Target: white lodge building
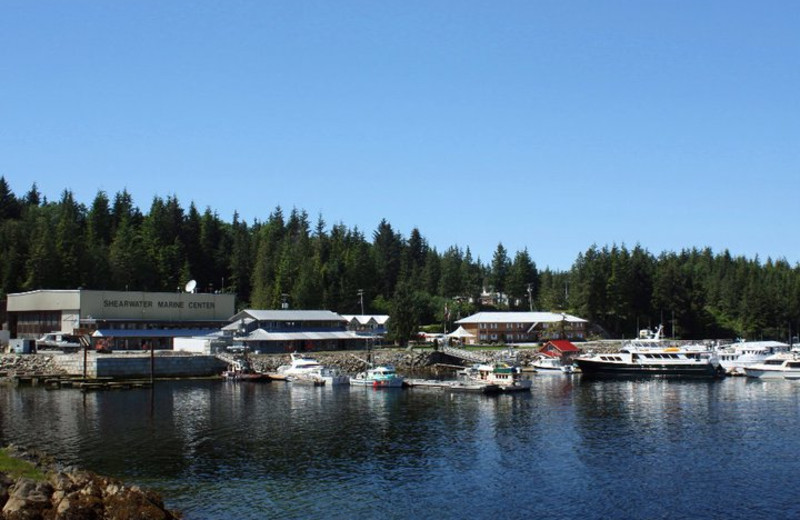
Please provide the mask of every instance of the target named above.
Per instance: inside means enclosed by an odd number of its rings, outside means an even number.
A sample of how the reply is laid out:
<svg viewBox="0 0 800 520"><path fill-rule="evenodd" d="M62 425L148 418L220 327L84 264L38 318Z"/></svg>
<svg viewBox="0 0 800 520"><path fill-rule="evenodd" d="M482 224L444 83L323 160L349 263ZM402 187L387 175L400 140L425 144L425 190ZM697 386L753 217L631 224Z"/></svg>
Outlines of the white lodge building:
<svg viewBox="0 0 800 520"><path fill-rule="evenodd" d="M587 320L563 313L549 312L480 312L455 322L473 336L466 341L471 344L500 343L510 344L539 342L554 339L582 340L586 338Z"/></svg>

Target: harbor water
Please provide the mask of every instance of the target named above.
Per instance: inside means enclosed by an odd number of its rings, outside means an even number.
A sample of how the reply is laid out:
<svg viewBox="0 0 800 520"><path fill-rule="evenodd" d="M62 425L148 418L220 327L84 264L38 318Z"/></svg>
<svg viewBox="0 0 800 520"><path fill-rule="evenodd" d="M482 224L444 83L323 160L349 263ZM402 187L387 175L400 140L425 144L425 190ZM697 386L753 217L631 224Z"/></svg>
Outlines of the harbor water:
<svg viewBox="0 0 800 520"><path fill-rule="evenodd" d="M425 518L674 519L718 518L722 519L799 518L800 508L795 493L800 467L800 382L750 380L738 377L721 380L588 380L579 376L533 375L533 392L509 395L452 394L436 389L376 389L360 387L317 387L275 382L264 384L206 381L157 382L153 389L94 392L0 387L0 441L44 450L61 461L157 490L165 497L168 507L181 510L187 519Z"/></svg>

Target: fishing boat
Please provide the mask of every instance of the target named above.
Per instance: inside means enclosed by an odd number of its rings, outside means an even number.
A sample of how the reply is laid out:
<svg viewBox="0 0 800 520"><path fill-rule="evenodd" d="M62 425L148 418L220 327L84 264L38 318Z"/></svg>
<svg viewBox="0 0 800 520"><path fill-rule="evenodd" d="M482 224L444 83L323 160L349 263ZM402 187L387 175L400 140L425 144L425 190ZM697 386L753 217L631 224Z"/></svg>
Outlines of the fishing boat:
<svg viewBox="0 0 800 520"><path fill-rule="evenodd" d="M574 361L584 375L593 376L681 376L718 377L725 374L725 370L720 364L716 353L704 345L672 345L660 339L660 328L654 337L631 341L625 344L617 353L599 353L576 357Z"/></svg>
<svg viewBox="0 0 800 520"><path fill-rule="evenodd" d="M222 373L223 378L230 381L253 382L269 382L270 378L268 374L256 371L252 366L247 358L237 358L230 363L227 370Z"/></svg>
<svg viewBox="0 0 800 520"><path fill-rule="evenodd" d="M358 386L370 386L376 388L398 388L404 386L404 378L395 372L394 366L386 365L370 367L365 371L359 373L355 376L350 378L350 384Z"/></svg>
<svg viewBox="0 0 800 520"><path fill-rule="evenodd" d="M480 383L487 385L493 385L497 387L498 391L505 392L530 391L532 384L532 380L523 378L520 367L506 363L486 363L474 365L463 370L458 375L459 379Z"/></svg>

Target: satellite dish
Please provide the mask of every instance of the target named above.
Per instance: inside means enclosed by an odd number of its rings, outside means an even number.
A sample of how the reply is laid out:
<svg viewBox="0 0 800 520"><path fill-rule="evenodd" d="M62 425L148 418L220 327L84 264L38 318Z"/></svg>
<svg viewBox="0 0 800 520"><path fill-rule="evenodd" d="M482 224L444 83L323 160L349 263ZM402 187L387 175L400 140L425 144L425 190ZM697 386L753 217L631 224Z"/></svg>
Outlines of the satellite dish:
<svg viewBox="0 0 800 520"><path fill-rule="evenodd" d="M185 292L189 293L193 293L195 291L197 284L196 280L190 280L185 286Z"/></svg>

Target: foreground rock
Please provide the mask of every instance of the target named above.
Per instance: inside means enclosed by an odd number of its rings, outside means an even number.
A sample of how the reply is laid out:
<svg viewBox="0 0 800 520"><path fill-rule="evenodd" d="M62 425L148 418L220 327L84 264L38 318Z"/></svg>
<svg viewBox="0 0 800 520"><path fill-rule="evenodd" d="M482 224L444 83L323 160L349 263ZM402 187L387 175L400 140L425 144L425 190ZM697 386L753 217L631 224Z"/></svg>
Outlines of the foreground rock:
<svg viewBox="0 0 800 520"><path fill-rule="evenodd" d="M40 480L25 477L13 478L0 471L0 518L11 520L83 520L118 519L165 520L181 518L178 513L167 510L159 494L133 486L128 486L115 479L98 475L89 471L74 469L62 469L41 455L12 446L6 449L7 453L16 458L29 461L42 471L44 478Z"/></svg>

